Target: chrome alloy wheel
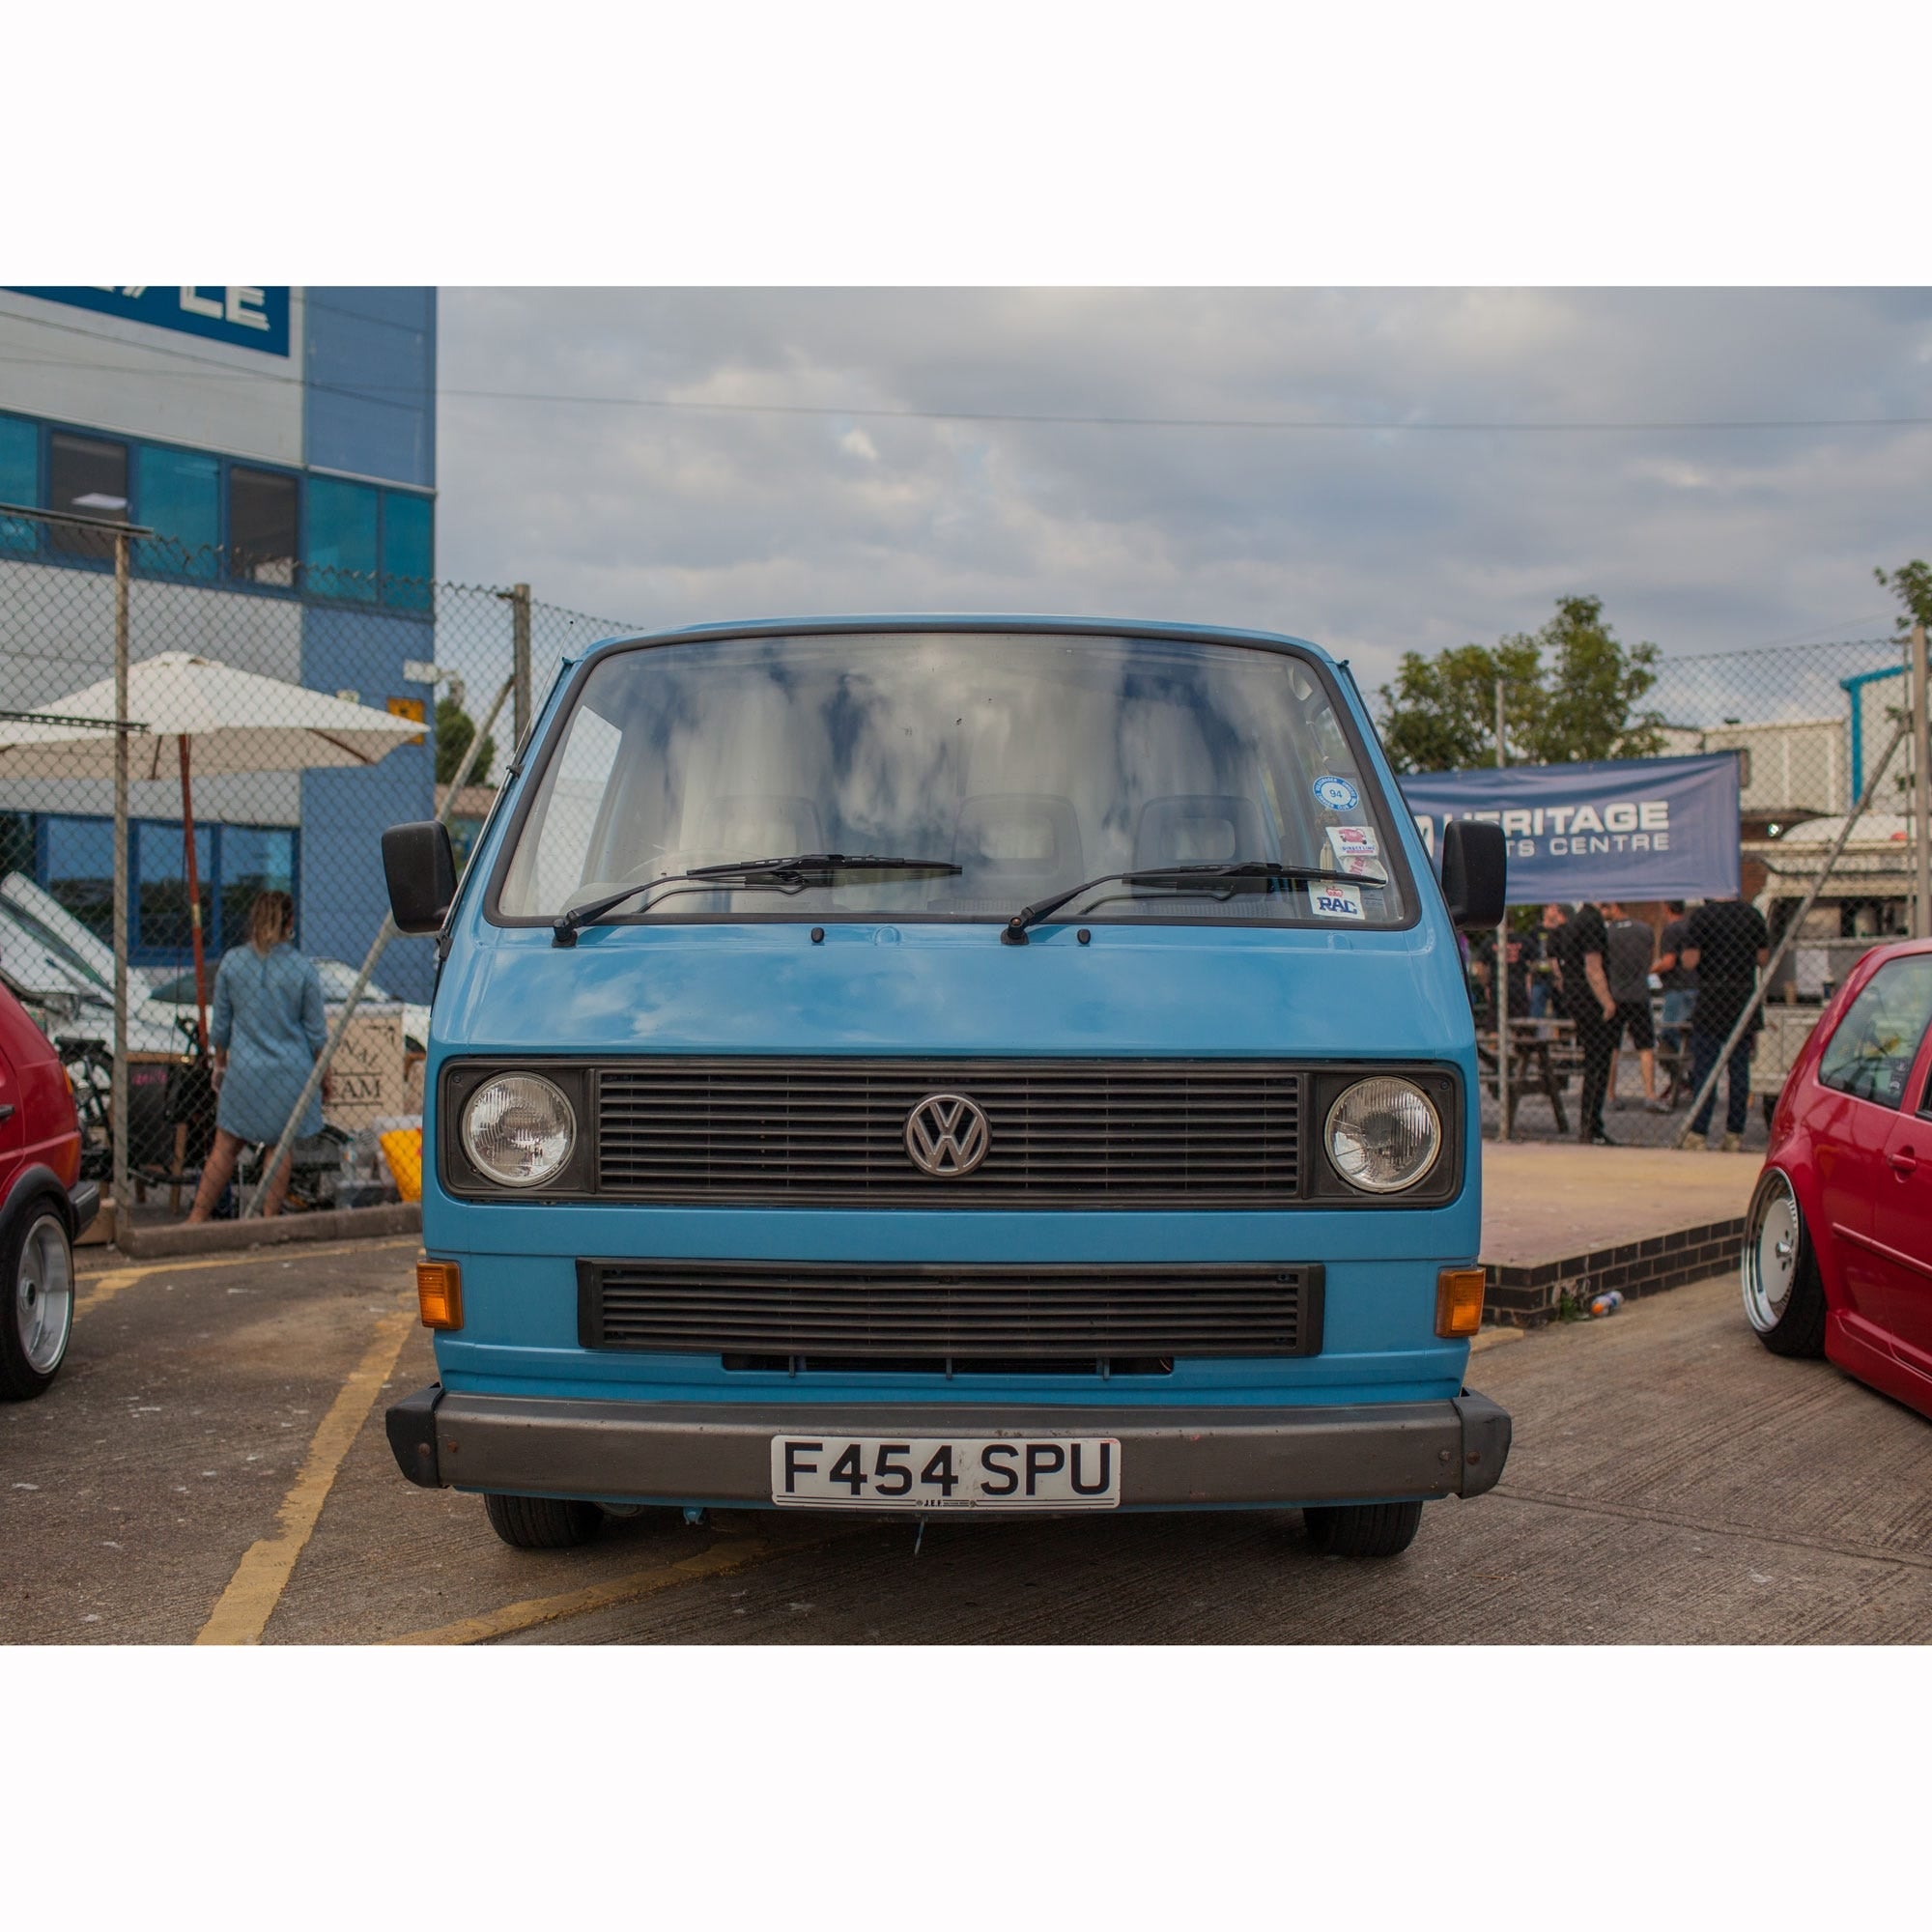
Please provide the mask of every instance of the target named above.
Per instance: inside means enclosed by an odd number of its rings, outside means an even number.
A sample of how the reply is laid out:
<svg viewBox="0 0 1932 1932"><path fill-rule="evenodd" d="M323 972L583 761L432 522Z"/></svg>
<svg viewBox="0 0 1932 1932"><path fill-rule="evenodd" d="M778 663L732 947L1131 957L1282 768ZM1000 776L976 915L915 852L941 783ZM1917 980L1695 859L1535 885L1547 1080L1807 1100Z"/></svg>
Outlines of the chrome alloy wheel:
<svg viewBox="0 0 1932 1932"><path fill-rule="evenodd" d="M1790 1181L1781 1170L1768 1169L1753 1201L1742 1256L1742 1289L1746 1314L1754 1330L1764 1335L1775 1329L1785 1312L1796 1277L1803 1233L1801 1212Z"/></svg>
<svg viewBox="0 0 1932 1932"><path fill-rule="evenodd" d="M28 1365L37 1376L50 1376L65 1354L71 1324L73 1301L73 1279L71 1256L65 1228L51 1212L42 1212L29 1226L20 1250L14 1295L14 1316L20 1344Z"/></svg>

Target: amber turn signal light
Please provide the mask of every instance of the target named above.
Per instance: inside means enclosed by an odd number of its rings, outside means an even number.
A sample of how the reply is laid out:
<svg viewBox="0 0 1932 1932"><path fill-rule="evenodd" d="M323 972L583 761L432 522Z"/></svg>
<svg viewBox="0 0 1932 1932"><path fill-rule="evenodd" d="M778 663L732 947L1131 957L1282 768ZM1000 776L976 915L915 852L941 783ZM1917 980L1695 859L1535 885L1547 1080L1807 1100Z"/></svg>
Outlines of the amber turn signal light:
<svg viewBox="0 0 1932 1932"><path fill-rule="evenodd" d="M456 1330L463 1326L460 1266L455 1263L420 1259L416 1264L416 1279L421 1321L428 1329Z"/></svg>
<svg viewBox="0 0 1932 1932"><path fill-rule="evenodd" d="M1486 1269L1477 1266L1439 1269L1435 1325L1436 1335L1447 1338L1461 1338L1474 1335L1480 1327L1486 1282Z"/></svg>

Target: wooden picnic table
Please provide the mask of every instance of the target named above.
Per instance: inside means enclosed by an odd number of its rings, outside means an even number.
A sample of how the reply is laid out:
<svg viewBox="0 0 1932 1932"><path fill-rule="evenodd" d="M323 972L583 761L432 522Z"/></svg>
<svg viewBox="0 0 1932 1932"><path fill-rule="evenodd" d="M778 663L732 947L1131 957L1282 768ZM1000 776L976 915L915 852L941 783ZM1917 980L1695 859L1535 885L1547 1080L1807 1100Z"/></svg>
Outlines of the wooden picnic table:
<svg viewBox="0 0 1932 1932"><path fill-rule="evenodd" d="M1570 1075L1580 1064L1572 1020L1514 1018L1510 1022L1510 1065L1509 1094L1503 1102L1505 1133L1513 1132L1518 1102L1527 1094L1542 1095L1551 1108L1559 1135L1570 1131L1562 1095ZM1477 1034L1477 1053L1484 1085L1493 1096L1498 1085L1498 1050L1494 1028Z"/></svg>

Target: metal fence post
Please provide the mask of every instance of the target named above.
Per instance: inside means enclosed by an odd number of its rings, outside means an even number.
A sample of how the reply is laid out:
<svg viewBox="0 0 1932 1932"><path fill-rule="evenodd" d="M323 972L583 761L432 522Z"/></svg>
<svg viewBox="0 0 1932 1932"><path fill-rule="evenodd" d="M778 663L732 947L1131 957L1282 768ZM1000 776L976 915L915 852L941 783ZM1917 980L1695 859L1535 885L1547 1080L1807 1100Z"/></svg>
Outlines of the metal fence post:
<svg viewBox="0 0 1932 1932"><path fill-rule="evenodd" d="M1497 1024L1498 1104L1498 1143L1509 1142L1511 1131L1508 979L1509 973L1507 956L1509 915L1507 904L1496 933L1493 1001ZM1496 760L1498 771L1506 767L1504 679L1495 679Z"/></svg>
<svg viewBox="0 0 1932 1932"><path fill-rule="evenodd" d="M1932 800L1932 770L1928 770L1928 743L1932 736L1928 728L1927 632L1923 623L1916 623L1911 632L1911 702L1914 770L1915 903L1914 934L1919 938L1932 937L1932 813L1927 810Z"/></svg>
<svg viewBox="0 0 1932 1932"><path fill-rule="evenodd" d="M532 721L531 644L531 592L528 583L517 583L509 593L513 621L513 664L512 757L520 751Z"/></svg>
<svg viewBox="0 0 1932 1932"><path fill-rule="evenodd" d="M130 538L125 528L114 535L115 628L114 652L115 720L114 788L112 845L113 882L113 985L114 1030L111 1081L112 1174L115 1241L120 1242L132 1216L129 1176L128 980L129 895L129 756L128 728Z"/></svg>

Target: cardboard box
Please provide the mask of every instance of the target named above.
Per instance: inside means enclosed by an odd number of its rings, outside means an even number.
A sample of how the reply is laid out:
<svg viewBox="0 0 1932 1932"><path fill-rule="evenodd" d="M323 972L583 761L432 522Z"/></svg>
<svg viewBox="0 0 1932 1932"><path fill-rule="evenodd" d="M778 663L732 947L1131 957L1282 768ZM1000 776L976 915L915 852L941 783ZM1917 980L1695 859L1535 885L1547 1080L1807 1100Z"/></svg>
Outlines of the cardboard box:
<svg viewBox="0 0 1932 1932"><path fill-rule="evenodd" d="M332 1064L332 1098L324 1111L329 1123L353 1132L382 1117L408 1114L404 1037L400 1007L359 1008L351 1018Z"/></svg>

